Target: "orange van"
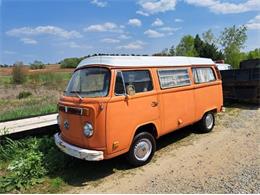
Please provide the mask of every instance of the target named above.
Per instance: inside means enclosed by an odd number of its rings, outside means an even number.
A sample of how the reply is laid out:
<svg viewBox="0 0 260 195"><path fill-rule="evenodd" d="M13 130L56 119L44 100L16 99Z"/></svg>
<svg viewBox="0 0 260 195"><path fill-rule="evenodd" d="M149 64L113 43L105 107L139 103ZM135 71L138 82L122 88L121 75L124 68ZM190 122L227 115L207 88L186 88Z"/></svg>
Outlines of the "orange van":
<svg viewBox="0 0 260 195"><path fill-rule="evenodd" d="M192 124L198 123L202 132L209 132L213 129L215 122L214 114L221 111L223 103L222 90L222 83L218 69L211 59L188 57L161 57L139 56L96 56L87 58L80 63L73 74L63 95L58 103L59 115L57 119L61 132L54 135L56 144L63 152L75 157L91 161L97 161L111 158L126 153L128 161L135 166L140 166L150 161L153 156L156 149L156 140L161 136L173 131Z"/></svg>

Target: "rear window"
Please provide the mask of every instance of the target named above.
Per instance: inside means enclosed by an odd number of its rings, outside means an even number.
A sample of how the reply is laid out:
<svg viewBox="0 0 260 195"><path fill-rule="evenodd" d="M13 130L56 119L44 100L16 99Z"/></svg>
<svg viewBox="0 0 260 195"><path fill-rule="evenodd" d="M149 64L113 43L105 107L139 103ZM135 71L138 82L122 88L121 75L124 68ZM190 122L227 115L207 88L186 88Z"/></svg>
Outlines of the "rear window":
<svg viewBox="0 0 260 195"><path fill-rule="evenodd" d="M164 69L158 70L158 74L161 88L164 89L176 87L185 86L190 85L191 82L189 76L188 70L189 69L185 68L177 69Z"/></svg>
<svg viewBox="0 0 260 195"><path fill-rule="evenodd" d="M206 68L193 68L192 70L194 81L194 82L198 84L198 83L202 83L211 82L216 80L216 78L214 74L213 69L209 67L204 67Z"/></svg>

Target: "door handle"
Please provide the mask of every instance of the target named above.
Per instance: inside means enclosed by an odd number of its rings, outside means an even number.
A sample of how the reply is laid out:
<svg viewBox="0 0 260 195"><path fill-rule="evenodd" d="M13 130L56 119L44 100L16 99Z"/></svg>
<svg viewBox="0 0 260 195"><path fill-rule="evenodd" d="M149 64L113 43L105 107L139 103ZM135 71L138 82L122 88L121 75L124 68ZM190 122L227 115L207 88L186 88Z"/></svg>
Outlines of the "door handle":
<svg viewBox="0 0 260 195"><path fill-rule="evenodd" d="M153 107L159 106L158 105L159 103L154 101L151 103L152 108Z"/></svg>

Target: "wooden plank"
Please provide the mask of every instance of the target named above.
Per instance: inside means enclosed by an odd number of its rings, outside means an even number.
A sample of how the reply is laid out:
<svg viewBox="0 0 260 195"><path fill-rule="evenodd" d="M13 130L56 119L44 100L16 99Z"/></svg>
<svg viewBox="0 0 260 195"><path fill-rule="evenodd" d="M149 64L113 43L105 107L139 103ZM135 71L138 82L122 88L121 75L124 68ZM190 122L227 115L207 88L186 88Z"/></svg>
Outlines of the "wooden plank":
<svg viewBox="0 0 260 195"><path fill-rule="evenodd" d="M23 119L5 122L0 123L0 136L3 135L16 133L30 130L40 128L49 126L57 124L57 115L59 114L51 114L49 115L41 116Z"/></svg>

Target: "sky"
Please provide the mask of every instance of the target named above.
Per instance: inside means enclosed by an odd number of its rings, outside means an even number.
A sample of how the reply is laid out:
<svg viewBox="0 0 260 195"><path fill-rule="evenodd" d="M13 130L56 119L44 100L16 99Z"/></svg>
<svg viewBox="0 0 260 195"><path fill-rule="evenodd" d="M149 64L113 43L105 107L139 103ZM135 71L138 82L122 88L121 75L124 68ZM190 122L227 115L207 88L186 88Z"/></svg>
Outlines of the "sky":
<svg viewBox="0 0 260 195"><path fill-rule="evenodd" d="M40 60L46 63L55 63L67 57L79 57L97 53L145 54L149 55L178 44L182 36L189 34L192 35L201 34L210 28L217 38L225 27L246 25L248 29L247 33L248 37L244 50L245 52L256 48L260 48L260 0L135 0L26 0L0 0L0 64L12 64L18 61L23 61L26 65L36 60Z"/></svg>

